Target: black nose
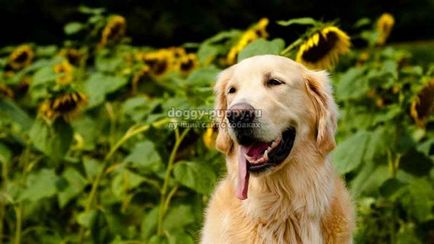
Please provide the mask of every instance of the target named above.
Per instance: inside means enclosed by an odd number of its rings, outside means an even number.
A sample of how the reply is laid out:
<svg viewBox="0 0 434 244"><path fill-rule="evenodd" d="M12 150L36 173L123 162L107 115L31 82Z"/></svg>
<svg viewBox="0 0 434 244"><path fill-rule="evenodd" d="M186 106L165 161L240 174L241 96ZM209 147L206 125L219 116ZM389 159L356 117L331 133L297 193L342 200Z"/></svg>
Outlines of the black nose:
<svg viewBox="0 0 434 244"><path fill-rule="evenodd" d="M227 117L230 124L248 123L252 123L254 121L255 117L255 111L254 107L249 104L245 103L239 103L232 106L231 107L227 112Z"/></svg>

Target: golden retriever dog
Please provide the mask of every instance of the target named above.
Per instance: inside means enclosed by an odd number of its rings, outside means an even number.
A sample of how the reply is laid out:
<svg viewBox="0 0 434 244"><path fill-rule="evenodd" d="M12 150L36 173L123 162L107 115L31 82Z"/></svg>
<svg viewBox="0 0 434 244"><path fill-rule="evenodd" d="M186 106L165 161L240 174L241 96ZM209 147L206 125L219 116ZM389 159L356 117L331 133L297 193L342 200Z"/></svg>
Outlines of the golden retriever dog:
<svg viewBox="0 0 434 244"><path fill-rule="evenodd" d="M262 55L249 58L223 71L219 76L215 89L217 111L226 111L218 118L219 130L215 147L226 155L227 175L221 180L211 198L206 212L205 221L201 236L201 243L210 244L291 243L352 243L352 232L354 225L354 219L351 199L343 182L335 172L328 155L335 146L334 136L336 128L337 107L333 99L327 73L323 71L310 71L303 66L287 58L273 55Z"/></svg>

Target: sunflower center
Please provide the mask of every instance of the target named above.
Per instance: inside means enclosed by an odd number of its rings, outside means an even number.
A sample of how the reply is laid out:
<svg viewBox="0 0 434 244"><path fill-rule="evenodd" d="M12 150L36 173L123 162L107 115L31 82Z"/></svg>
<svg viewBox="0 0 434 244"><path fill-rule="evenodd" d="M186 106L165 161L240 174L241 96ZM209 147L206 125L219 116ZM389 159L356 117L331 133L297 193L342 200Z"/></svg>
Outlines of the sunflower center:
<svg viewBox="0 0 434 244"><path fill-rule="evenodd" d="M193 65L193 61L189 59L184 62L182 62L180 67L182 71L190 71L188 70L192 69Z"/></svg>
<svg viewBox="0 0 434 244"><path fill-rule="evenodd" d="M114 25L111 29L111 35L114 37L118 36L121 32L122 26L118 24L119 25Z"/></svg>
<svg viewBox="0 0 434 244"><path fill-rule="evenodd" d="M419 117L424 118L429 116L434 110L434 96L431 95L434 94L434 82L433 84L429 84L426 88L423 89L419 95L419 102L416 107L417 112L419 116Z"/></svg>
<svg viewBox="0 0 434 244"><path fill-rule="evenodd" d="M23 63L26 62L29 56L27 52L22 52L18 54L15 58L15 62L19 63Z"/></svg>
<svg viewBox="0 0 434 244"><path fill-rule="evenodd" d="M325 36L321 33L319 34L319 38L318 45L316 45L308 49L302 54L302 58L308 62L314 63L317 62L327 55L334 48L336 44L339 39L338 35L334 32L330 31Z"/></svg>
<svg viewBox="0 0 434 244"><path fill-rule="evenodd" d="M54 110L63 113L72 111L77 107L77 103L70 97L66 97L68 98L58 103L57 106L53 106Z"/></svg>
<svg viewBox="0 0 434 244"><path fill-rule="evenodd" d="M152 68L154 72L154 74L159 75L164 74L168 67L168 64L166 60L161 60L156 63L155 64Z"/></svg>

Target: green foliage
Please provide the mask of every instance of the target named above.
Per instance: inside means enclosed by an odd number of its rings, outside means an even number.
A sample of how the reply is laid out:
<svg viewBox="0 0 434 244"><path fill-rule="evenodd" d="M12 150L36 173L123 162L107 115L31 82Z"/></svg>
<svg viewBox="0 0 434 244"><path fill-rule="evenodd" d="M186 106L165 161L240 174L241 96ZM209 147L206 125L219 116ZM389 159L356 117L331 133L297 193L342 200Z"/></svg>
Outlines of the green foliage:
<svg viewBox="0 0 434 244"><path fill-rule="evenodd" d="M161 55L170 49L156 50L151 47L132 46L128 38L113 38L104 44L100 41L103 30L109 21L103 10L81 7L80 11L90 18L84 23L73 22L65 26L66 34L89 33L83 41L65 41L65 45L44 47L33 45L34 58L30 64L21 69L14 69L9 65L11 48L7 47L0 51L0 107L0 153L1 175L0 214L0 242L11 243L196 243L203 218L203 213L210 194L224 170L224 159L214 150L208 149L201 140L210 118L205 115L193 115L169 116L173 109L181 111L211 109L213 105L212 86L218 73L228 65L224 62L229 49L236 44L243 32L236 30L222 32L197 45L187 45L183 50L198 57L189 71L182 70L173 60L155 69L142 56L155 51ZM412 114L412 105L420 92L432 78L434 69L425 64L412 67L409 53L391 48L370 46L362 50L353 50L332 73L335 94L341 113L337 138L338 144L332 156L336 168L345 178L353 194L359 218L356 243L426 243L432 236L434 198L433 185L433 160L434 136L432 116L417 125ZM270 40L258 39L251 42L238 55L238 61L259 54L279 54L286 48L284 39L276 38ZM279 23L283 25L320 23L308 17ZM356 24L360 27L369 24L366 20ZM372 38L367 29L365 35Z"/></svg>

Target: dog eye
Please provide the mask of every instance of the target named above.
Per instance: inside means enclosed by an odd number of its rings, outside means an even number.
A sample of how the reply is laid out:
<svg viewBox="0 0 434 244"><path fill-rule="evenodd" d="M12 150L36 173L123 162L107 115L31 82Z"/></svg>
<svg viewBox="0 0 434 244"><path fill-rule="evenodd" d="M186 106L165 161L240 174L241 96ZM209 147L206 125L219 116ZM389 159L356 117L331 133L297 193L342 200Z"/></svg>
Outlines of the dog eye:
<svg viewBox="0 0 434 244"><path fill-rule="evenodd" d="M232 87L231 86L228 90L228 94L232 94L236 92L236 88Z"/></svg>
<svg viewBox="0 0 434 244"><path fill-rule="evenodd" d="M285 83L281 81L276 79L271 79L267 81L267 86L275 86L280 85Z"/></svg>

